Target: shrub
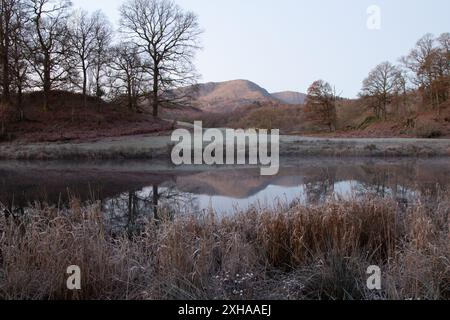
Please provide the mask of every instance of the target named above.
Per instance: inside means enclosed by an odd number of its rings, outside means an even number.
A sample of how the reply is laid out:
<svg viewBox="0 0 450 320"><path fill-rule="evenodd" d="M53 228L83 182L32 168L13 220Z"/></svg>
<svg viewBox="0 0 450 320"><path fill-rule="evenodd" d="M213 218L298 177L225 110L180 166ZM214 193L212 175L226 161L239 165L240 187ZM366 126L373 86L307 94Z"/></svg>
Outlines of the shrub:
<svg viewBox="0 0 450 320"><path fill-rule="evenodd" d="M415 133L418 138L427 138L425 139L437 138L441 137L443 135L442 131L438 128L436 128L437 124L436 122L432 121L425 121L421 122L418 122L416 126Z"/></svg>

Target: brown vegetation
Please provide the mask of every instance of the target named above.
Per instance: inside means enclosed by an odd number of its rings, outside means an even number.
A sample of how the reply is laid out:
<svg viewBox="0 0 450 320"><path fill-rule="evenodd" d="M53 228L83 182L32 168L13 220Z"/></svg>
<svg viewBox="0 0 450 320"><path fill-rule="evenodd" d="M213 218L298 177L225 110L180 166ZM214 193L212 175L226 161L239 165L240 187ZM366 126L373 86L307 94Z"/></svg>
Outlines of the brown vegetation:
<svg viewBox="0 0 450 320"><path fill-rule="evenodd" d="M330 84L322 80L318 80L314 82L309 86L306 101L306 106L305 111L308 115L308 118L312 119L328 128L330 132L336 131L336 125L337 119L336 110L337 98L335 90L331 86Z"/></svg>
<svg viewBox="0 0 450 320"><path fill-rule="evenodd" d="M256 102L238 108L231 112L222 113L208 112L193 112L181 116L182 120L190 122L197 121L203 121L203 126L210 128L258 128L267 129L278 128L284 134L288 134L298 132L302 132L310 124L306 121L303 111L303 106L299 105L289 105L278 103L269 102L263 103Z"/></svg>
<svg viewBox="0 0 450 320"><path fill-rule="evenodd" d="M365 106L362 100L343 100L338 102L337 109L337 132L333 133L333 137L356 137L379 138L397 137L410 138L450 138L450 105L448 101L440 105L440 116L435 112L431 106L425 108L419 93L411 93L405 98L407 106L401 107L395 102L388 104L386 110L387 116L387 120L377 118Z"/></svg>
<svg viewBox="0 0 450 320"><path fill-rule="evenodd" d="M111 234L97 204L85 205L74 199L67 210L37 204L20 217L5 214L0 217L0 297L6 299L195 299L203 298L252 299L450 299L449 217L450 206L448 193L441 193L435 205L418 203L406 207L385 199L367 199L347 201L331 201L323 205L308 207L298 204L263 210L252 209L229 216L219 217L212 213L165 218L164 212L160 212L161 219L157 224L151 219L139 234ZM66 290L66 267L75 264L82 269L82 290L75 292ZM366 286L366 268L371 265L379 265L382 271L382 291L369 291Z"/></svg>
<svg viewBox="0 0 450 320"><path fill-rule="evenodd" d="M410 93L406 99L407 107L401 107L396 103L391 103L386 106L387 120L376 118L370 109L366 107L363 100L336 99L336 114L335 125L336 131L330 133L329 122L325 124L323 119L312 116L305 105L288 105L277 103L255 103L238 108L234 112L220 113L203 112L193 108L176 111L163 110L166 118L183 120L188 122L203 121L204 127L257 128L264 128L268 129L277 128L283 134L314 136L359 138L391 138L395 137L412 138L450 138L450 105L447 101L440 106L440 116L431 108L422 108L422 100L418 93ZM424 131L430 131L431 135L423 134Z"/></svg>
<svg viewBox="0 0 450 320"><path fill-rule="evenodd" d="M84 107L85 99L82 94L77 94L61 91L53 91L50 95L51 108L49 112L42 112L41 107L45 98L41 92L30 93L24 95L24 106L22 112L23 117L21 121L13 111L9 113L9 121L5 130L4 140L13 140L25 142L48 142L83 141L105 137L112 137L130 135L159 133L172 129L172 123L153 118L152 114L128 111L126 107L120 104L106 102L94 97L86 97L86 107Z"/></svg>

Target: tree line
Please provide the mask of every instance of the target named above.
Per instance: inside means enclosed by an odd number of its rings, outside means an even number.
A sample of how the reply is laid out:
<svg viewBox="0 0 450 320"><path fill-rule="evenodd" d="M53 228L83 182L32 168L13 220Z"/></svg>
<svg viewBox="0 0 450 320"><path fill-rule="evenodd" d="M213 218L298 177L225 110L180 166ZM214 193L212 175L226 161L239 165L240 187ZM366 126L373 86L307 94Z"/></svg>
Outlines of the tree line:
<svg viewBox="0 0 450 320"><path fill-rule="evenodd" d="M15 107L19 115L23 119L23 94L28 91L43 91L43 111L51 110L51 93L54 89L82 93L86 107L88 96L95 96L100 101L105 98L125 97L129 109L137 109L139 98L145 97L156 118L161 103L176 103L175 97L169 94L175 87L193 83L197 76L193 62L194 55L199 47L199 37L201 33L197 16L193 13L182 9L170 0L128 0L120 8L120 27L115 31L108 18L100 11L90 13L81 9L73 9L69 0L0 0L0 91L2 103Z"/></svg>
<svg viewBox="0 0 450 320"><path fill-rule="evenodd" d="M398 64L387 62L381 63L374 68L363 81L363 85L359 96L364 105L372 110L375 117L386 120L388 116L388 106L392 104L399 104L399 101L407 101L407 96L413 92L418 93L422 98L422 106L430 106L440 114L442 104L450 99L450 33L444 33L437 37L427 34L418 40L414 48L405 56L400 58ZM336 104L339 98L328 82L321 80L317 80L309 88L306 102L307 110L315 113L321 123L329 127L330 131L334 131L336 127Z"/></svg>

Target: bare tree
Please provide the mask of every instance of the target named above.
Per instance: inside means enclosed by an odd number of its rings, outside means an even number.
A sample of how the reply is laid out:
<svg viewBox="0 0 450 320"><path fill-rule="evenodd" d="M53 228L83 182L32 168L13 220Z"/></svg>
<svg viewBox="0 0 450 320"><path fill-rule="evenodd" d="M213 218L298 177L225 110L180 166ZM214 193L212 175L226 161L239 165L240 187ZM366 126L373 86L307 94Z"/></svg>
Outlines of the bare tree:
<svg viewBox="0 0 450 320"><path fill-rule="evenodd" d="M19 0L0 0L0 58L1 78L1 82L2 96L4 101L8 103L10 99L11 79L10 60L11 52L13 49L12 33L14 28L14 23L15 15L19 8L20 3Z"/></svg>
<svg viewBox="0 0 450 320"><path fill-rule="evenodd" d="M417 41L415 48L411 50L407 56L401 58L402 63L409 69L413 72L413 76L411 80L415 85L420 86L428 86L432 82L433 74L432 69L431 58L434 52L435 48L435 40L432 34L427 34Z"/></svg>
<svg viewBox="0 0 450 320"><path fill-rule="evenodd" d="M385 120L387 117L387 107L394 95L400 92L404 86L404 80L399 69L395 66L388 62L383 62L374 68L363 82L363 87L360 95L369 101L369 105L374 111L375 116L380 119L382 116Z"/></svg>
<svg viewBox="0 0 450 320"><path fill-rule="evenodd" d="M437 76L436 83L437 81L437 86L436 90L439 101L437 102L442 102L447 101L450 97L450 33L442 33L437 39L438 45L437 52L438 50L437 65ZM438 108L438 113L440 110Z"/></svg>
<svg viewBox="0 0 450 320"><path fill-rule="evenodd" d="M19 119L24 120L23 105L23 91L28 83L29 77L30 66L27 60L25 44L29 36L26 26L28 18L29 18L23 4L19 4L14 14L13 24L11 26L11 33L12 47L10 61L10 66L12 77L12 84L11 86L17 98L16 106L19 112Z"/></svg>
<svg viewBox="0 0 450 320"><path fill-rule="evenodd" d="M113 72L111 76L112 81L112 89L119 93L125 93L127 100L127 105L130 110L137 110L137 104L139 96L144 92L142 90L144 75L143 71L145 67L142 59L139 54L139 48L130 43L124 43L113 48L113 53L114 60L110 67Z"/></svg>
<svg viewBox="0 0 450 320"><path fill-rule="evenodd" d="M309 113L317 116L321 122L329 128L330 132L336 130L336 122L337 118L336 113L336 106L337 96L335 91L328 82L321 80L317 80L311 84L308 90L306 101L306 109Z"/></svg>
<svg viewBox="0 0 450 320"><path fill-rule="evenodd" d="M88 71L90 67L91 58L94 50L94 26L95 22L88 12L83 10L73 12L69 21L68 36L69 44L75 58L75 67L80 69L82 76L82 90L84 105L85 108L87 104L88 76Z"/></svg>
<svg viewBox="0 0 450 320"><path fill-rule="evenodd" d="M49 110L49 103L50 93L53 88L59 84L67 83L71 76L69 65L68 35L66 21L68 17L68 10L71 4L66 0L30 0L29 7L32 19L32 37L27 45L29 52L29 59L39 80L35 84L42 87L44 94L44 111Z"/></svg>
<svg viewBox="0 0 450 320"><path fill-rule="evenodd" d="M87 107L87 98L90 85L89 80L92 79L95 93L97 97L101 97L101 80L105 65L108 61L108 53L112 36L112 28L107 18L101 11L97 11L90 15L88 12L81 10L73 13L69 23L69 41L71 49L75 58L74 67L80 70L82 81L81 87L84 101L84 106Z"/></svg>
<svg viewBox="0 0 450 320"><path fill-rule="evenodd" d="M450 63L449 48L450 35L445 33L436 39L432 34L427 34L418 41L415 46L406 57L400 59L406 68L410 70L412 74L411 79L412 83L416 85L424 95L422 96L432 102L433 106L439 110L440 103L447 100L449 95L450 81L449 82L450 72L449 68Z"/></svg>
<svg viewBox="0 0 450 320"><path fill-rule="evenodd" d="M151 62L147 71L150 75L152 80L151 97L153 116L157 117L160 103L164 102L164 93L178 86L193 82L196 77L195 70L193 63L194 54L199 47L198 40L201 33L196 15L191 12L186 12L173 2L169 0L129 0L120 9L122 31L130 37Z"/></svg>
<svg viewBox="0 0 450 320"><path fill-rule="evenodd" d="M98 99L98 104L100 103L100 99L104 96L105 92L103 88L104 79L107 75L107 66L112 62L111 51L111 43L113 36L113 30L111 25L107 18L101 11L98 11L93 14L92 18L94 21L94 26L93 35L94 39L93 44L93 50L90 59L92 82L93 91Z"/></svg>
<svg viewBox="0 0 450 320"><path fill-rule="evenodd" d="M21 110L22 92L26 78L28 65L24 59L24 44L23 40L25 33L25 23L28 18L24 9L24 2L21 0L0 0L0 59L1 79L0 77L2 96L3 100L8 104L12 102L11 94L18 94L18 109ZM22 113L20 112L22 118Z"/></svg>

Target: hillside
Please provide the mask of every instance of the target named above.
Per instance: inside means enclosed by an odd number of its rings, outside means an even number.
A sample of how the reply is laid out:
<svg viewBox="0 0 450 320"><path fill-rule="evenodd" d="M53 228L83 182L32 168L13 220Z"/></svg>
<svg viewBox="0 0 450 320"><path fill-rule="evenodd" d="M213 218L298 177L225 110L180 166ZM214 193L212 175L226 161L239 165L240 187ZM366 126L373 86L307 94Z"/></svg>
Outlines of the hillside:
<svg viewBox="0 0 450 320"><path fill-rule="evenodd" d="M418 93L410 93L406 105L402 106L392 105L388 105L388 120L376 119L373 115L372 111L367 108L361 100L343 100L338 103L337 108L337 131L332 133L324 131L320 132L312 132L314 136L321 136L347 138L388 138L392 137L415 138L446 138L450 137L450 100L440 105L441 112L439 116L434 108L429 105L424 105Z"/></svg>
<svg viewBox="0 0 450 320"><path fill-rule="evenodd" d="M19 122L17 110L9 110L14 117L9 119L8 113L2 114L4 108L0 108L0 141L39 142L86 141L104 138L131 135L153 134L161 135L168 134L176 121L192 122L201 119L205 127L256 128L277 128L283 134L330 137L363 137L370 138L403 137L433 138L450 137L450 102L442 104L440 116L430 107L422 104L419 93L411 93L402 106L394 105L388 106L388 120L375 119L372 113L359 99L352 100L346 99L340 100L337 106L337 131L332 132L309 117L303 105L284 103L274 99L267 91L250 81L238 80L222 83L209 83L198 86L197 98L191 101L193 106L161 107L160 119L154 119L151 115L151 110L142 106L138 112L129 110L118 102L106 102L89 96L87 107L83 107L83 95L61 91L53 91L51 98L51 109L47 113L42 110L42 92L25 93L24 99L23 120Z"/></svg>
<svg viewBox="0 0 450 320"><path fill-rule="evenodd" d="M124 106L110 102L106 102L93 97L88 97L87 106L83 106L83 95L64 91L53 91L51 95L51 103L50 110L46 112L42 111L43 99L43 94L39 92L26 93L24 97L23 120L17 119L17 111L11 110L7 114L11 114L6 125L6 134L0 137L0 142L13 140L27 142L50 142L73 141L83 141L107 137L115 137L128 135L149 134L157 134L172 129L172 123L162 120L155 120L150 113L130 111Z"/></svg>
<svg viewBox="0 0 450 320"><path fill-rule="evenodd" d="M191 91L194 100L193 105L203 111L208 112L220 113L225 112L231 112L241 107L259 103L279 103L279 100L273 97L267 90L252 82L247 80L231 80L233 81L219 82L213 82L202 84L200 84L182 89L184 93Z"/></svg>
<svg viewBox="0 0 450 320"><path fill-rule="evenodd" d="M450 103L446 103L441 106L441 113L440 117L430 106L423 106L416 94L411 94L407 106L397 110L399 106L388 106L388 120L376 119L371 110L366 107L360 99L341 99L337 105L337 130L332 132L325 126L310 118L310 114L306 112L303 105L292 105L285 103L272 103L248 104L236 109L220 113L206 112L194 114L181 118L185 121L190 122L197 120L202 120L205 127L255 128L278 129L283 134L310 136L350 138L390 138L394 137L413 138L439 138L450 137Z"/></svg>
<svg viewBox="0 0 450 320"><path fill-rule="evenodd" d="M304 104L306 99L306 94L298 92L290 91L285 91L281 92L273 93L271 95L275 98L284 103L288 104L297 105Z"/></svg>

